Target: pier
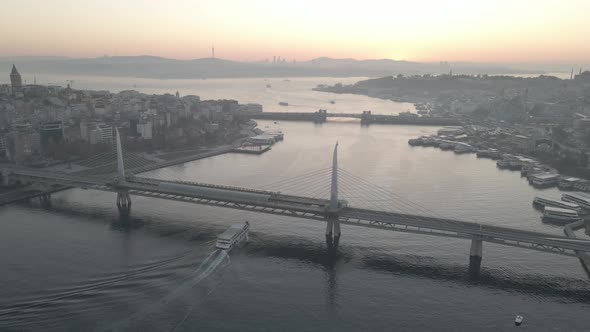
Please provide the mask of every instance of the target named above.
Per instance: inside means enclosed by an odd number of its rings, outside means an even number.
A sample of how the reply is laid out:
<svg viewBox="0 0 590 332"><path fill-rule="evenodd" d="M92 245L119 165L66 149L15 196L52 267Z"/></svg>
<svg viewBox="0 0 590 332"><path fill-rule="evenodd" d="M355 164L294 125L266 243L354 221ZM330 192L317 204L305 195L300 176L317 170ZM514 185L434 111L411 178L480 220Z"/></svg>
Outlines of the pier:
<svg viewBox="0 0 590 332"><path fill-rule="evenodd" d="M316 112L262 112L250 115L252 119L291 121L307 121L317 123L324 123L330 118L349 118L360 119L360 123L364 125L375 124L407 125L442 126L457 126L462 124L459 120L450 118L426 117L417 117L393 115L374 114L370 111L364 111L361 113L330 113L325 110L320 110Z"/></svg>

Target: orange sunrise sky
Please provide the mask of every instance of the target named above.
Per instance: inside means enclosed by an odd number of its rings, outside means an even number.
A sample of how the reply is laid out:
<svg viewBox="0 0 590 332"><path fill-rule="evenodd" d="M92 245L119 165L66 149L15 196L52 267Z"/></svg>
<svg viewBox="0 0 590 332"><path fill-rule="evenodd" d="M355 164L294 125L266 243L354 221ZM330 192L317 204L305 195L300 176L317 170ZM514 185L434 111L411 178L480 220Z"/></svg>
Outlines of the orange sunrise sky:
<svg viewBox="0 0 590 332"><path fill-rule="evenodd" d="M216 56L225 59L252 61L271 58L275 55L300 61L322 56L364 59L384 58L417 61L544 62L579 63L590 59L590 44L587 39L590 32L590 0L555 0L439 1L435 0L391 1L308 1L258 0L240 1L218 0L108 0L94 1L72 0L2 0L0 15L0 56L51 55L78 57L95 57L105 55L151 55L182 59L210 57L211 45L215 45Z"/></svg>

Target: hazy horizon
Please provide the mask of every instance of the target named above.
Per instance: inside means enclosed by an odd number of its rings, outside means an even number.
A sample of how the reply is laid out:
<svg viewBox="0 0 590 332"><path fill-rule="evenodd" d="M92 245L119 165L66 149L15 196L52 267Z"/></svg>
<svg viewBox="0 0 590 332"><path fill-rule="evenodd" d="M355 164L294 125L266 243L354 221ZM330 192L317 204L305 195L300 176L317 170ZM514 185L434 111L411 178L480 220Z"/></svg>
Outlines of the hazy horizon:
<svg viewBox="0 0 590 332"><path fill-rule="evenodd" d="M307 61L318 57L368 59L388 59L418 62L434 62L443 61L467 63L519 64L585 64L590 56L590 46L583 42L590 27L585 15L590 8L590 2L578 0L568 2L567 6L556 0L537 1L525 0L516 2L504 0L484 3L460 0L442 2L429 0L406 2L367 0L362 5L331 1L302 1L290 3L263 0L243 2L203 0L198 2L183 0L165 2L132 0L121 2L107 0L82 4L72 0L41 1L35 0L7 0L0 15L0 39L3 43L0 56L7 57L56 55L77 58L94 58L102 56L148 55L185 60L211 57L214 44L216 57L238 61L260 61L278 56L289 61ZM14 33L14 27L20 27L18 33Z"/></svg>

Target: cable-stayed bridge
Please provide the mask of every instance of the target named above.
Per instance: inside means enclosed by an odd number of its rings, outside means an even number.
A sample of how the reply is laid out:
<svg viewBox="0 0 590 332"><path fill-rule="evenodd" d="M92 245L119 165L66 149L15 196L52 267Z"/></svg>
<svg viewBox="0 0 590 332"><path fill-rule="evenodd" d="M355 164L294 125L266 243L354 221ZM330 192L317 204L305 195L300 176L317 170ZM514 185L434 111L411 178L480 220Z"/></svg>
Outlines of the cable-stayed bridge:
<svg viewBox="0 0 590 332"><path fill-rule="evenodd" d="M470 271L474 276L479 273L483 249L482 243L486 242L568 256L580 257L590 254L590 241L563 236L488 225L445 218L395 193L390 192L338 167L338 145L334 148L332 166L327 168L271 183L259 189L253 189L179 180L160 180L125 174L123 151L117 134L117 173L89 176L10 166L0 168L4 182L19 182L47 190L54 186L74 187L113 192L117 194L116 204L122 214L130 214L133 195L249 211L308 219L327 223L325 236L330 247L337 247L341 234L340 225L342 224L419 234L458 238L471 240L470 259ZM353 200L357 206L348 202L346 198Z"/></svg>

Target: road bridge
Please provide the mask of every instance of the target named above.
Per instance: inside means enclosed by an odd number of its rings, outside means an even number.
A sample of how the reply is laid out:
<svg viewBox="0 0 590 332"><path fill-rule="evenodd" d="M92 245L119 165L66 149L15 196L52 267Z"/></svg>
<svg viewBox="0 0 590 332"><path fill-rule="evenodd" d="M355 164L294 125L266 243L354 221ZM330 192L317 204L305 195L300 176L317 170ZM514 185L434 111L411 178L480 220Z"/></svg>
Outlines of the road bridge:
<svg viewBox="0 0 590 332"><path fill-rule="evenodd" d="M578 257L580 253L590 254L590 241L563 236L522 230L443 218L369 209L350 206L347 201L339 198L338 144L334 148L331 172L329 199L285 194L279 191L263 190L195 182L163 180L153 179L125 174L120 141L117 133L117 146L118 172L116 177L102 176L83 176L17 167L5 167L1 170L5 181L46 186L47 190L55 186L63 186L105 191L117 193L117 205L122 215L131 213L131 196L140 196L263 213L307 219L326 222L325 239L331 248L337 247L341 234L340 224L435 236L451 237L471 240L470 259L470 271L473 276L478 276L483 252L482 242L486 242L555 254Z"/></svg>
<svg viewBox="0 0 590 332"><path fill-rule="evenodd" d="M405 115L392 115L374 114L370 111L364 111L361 113L339 113L327 112L327 110L320 110L316 112L261 112L252 114L250 118L257 119L292 121L308 121L318 123L326 122L328 118L347 118L360 119L360 123L365 125L374 124L390 124L413 125L453 126L461 125L460 121L456 119L435 117L428 117Z"/></svg>

